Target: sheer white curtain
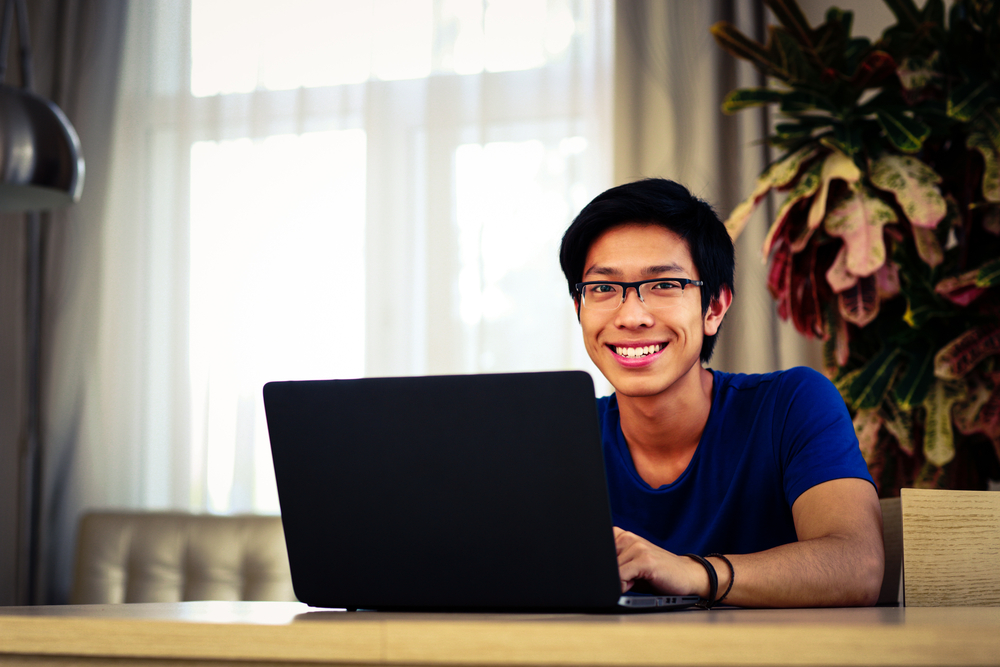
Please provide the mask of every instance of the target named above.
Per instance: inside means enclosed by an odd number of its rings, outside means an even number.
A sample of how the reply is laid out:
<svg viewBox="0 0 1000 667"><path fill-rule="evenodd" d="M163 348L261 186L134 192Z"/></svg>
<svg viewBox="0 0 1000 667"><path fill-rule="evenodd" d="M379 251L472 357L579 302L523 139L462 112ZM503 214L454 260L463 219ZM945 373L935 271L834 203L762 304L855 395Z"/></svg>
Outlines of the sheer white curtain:
<svg viewBox="0 0 1000 667"><path fill-rule="evenodd" d="M269 380L575 368L590 369L556 257L560 236L576 211L610 183L612 7L606 0L364 0L304 2L195 1L130 5L113 146L110 201L101 236L100 300L90 305L99 324L72 475L78 508L109 505L219 512L277 511L260 389Z"/></svg>

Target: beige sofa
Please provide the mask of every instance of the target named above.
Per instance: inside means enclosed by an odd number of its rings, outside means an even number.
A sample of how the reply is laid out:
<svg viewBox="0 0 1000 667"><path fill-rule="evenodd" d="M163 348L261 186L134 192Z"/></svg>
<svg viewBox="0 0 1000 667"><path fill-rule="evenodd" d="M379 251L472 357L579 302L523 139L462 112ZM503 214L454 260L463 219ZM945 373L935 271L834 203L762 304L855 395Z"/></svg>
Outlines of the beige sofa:
<svg viewBox="0 0 1000 667"><path fill-rule="evenodd" d="M294 600L280 516L224 516L143 512L91 512L82 517L79 533L71 604L206 600ZM881 500L886 546L886 569L879 604L901 604L902 529L899 498Z"/></svg>
<svg viewBox="0 0 1000 667"><path fill-rule="evenodd" d="M83 517L79 526L74 582L70 601L74 604L206 600L295 600L292 587L280 516L227 516L142 512L91 512Z"/></svg>

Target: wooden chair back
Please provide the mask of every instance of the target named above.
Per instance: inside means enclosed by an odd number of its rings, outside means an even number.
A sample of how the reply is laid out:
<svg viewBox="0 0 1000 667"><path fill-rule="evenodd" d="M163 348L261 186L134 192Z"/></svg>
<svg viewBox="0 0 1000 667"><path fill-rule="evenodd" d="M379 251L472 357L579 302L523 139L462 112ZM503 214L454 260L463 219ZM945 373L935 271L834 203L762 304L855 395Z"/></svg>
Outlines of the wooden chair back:
<svg viewBox="0 0 1000 667"><path fill-rule="evenodd" d="M883 524L883 533L885 553L885 566L882 586L877 604L881 606L902 606L902 531L900 497L880 499Z"/></svg>
<svg viewBox="0 0 1000 667"><path fill-rule="evenodd" d="M904 597L906 606L1000 606L1000 493L991 491L962 491L915 489L901 489L901 504L903 543Z"/></svg>

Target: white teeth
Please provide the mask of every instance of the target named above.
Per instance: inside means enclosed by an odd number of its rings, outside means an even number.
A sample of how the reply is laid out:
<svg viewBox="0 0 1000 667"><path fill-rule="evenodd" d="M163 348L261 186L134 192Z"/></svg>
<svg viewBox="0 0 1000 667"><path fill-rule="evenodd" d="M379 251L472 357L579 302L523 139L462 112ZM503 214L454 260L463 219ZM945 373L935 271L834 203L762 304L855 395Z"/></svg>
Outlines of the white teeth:
<svg viewBox="0 0 1000 667"><path fill-rule="evenodd" d="M643 357L650 354L658 352L664 347L659 344L640 347L619 347L617 346L614 348L617 354L624 357L631 358L636 358Z"/></svg>

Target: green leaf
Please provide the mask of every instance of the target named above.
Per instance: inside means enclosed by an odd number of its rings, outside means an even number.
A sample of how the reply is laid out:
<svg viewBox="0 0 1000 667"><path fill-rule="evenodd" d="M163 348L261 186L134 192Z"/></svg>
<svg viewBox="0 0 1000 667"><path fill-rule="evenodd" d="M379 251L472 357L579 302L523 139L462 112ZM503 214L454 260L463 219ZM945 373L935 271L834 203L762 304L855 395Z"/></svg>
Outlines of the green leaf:
<svg viewBox="0 0 1000 667"><path fill-rule="evenodd" d="M834 128L834 133L831 139L830 144L846 155L852 158L860 154L864 147L863 140L863 126L859 123L853 123L849 125L839 124Z"/></svg>
<svg viewBox="0 0 1000 667"><path fill-rule="evenodd" d="M947 380L956 380L962 378L982 360L992 355L1000 353L1000 325L989 324L975 327L966 331L939 350L935 357L934 373L936 377Z"/></svg>
<svg viewBox="0 0 1000 667"><path fill-rule="evenodd" d="M852 20L852 13L842 11L834 6L827 10L824 23L815 29L812 33L813 48L821 63L827 66L831 66L837 61L842 59L844 51L850 38L850 28Z"/></svg>
<svg viewBox="0 0 1000 667"><path fill-rule="evenodd" d="M783 113L790 114L798 114L804 111L810 111L815 109L819 109L834 113L837 109L830 101L823 97L816 94L800 90L795 90L784 94L779 110Z"/></svg>
<svg viewBox="0 0 1000 667"><path fill-rule="evenodd" d="M874 408L880 405L889 388L891 382L898 369L902 353L901 349L897 347L884 347L881 351L865 365L849 387L848 392L856 409Z"/></svg>
<svg viewBox="0 0 1000 667"><path fill-rule="evenodd" d="M773 103L778 103L782 101L783 93L774 89L766 88L742 88L730 92L725 99L722 105L723 112L729 114L745 109Z"/></svg>
<svg viewBox="0 0 1000 667"><path fill-rule="evenodd" d="M768 6L782 25L803 45L812 47L811 30L806 18L795 0L764 0L764 4Z"/></svg>
<svg viewBox="0 0 1000 667"><path fill-rule="evenodd" d="M900 407L906 410L919 406L924 400L934 379L934 350L929 346L925 345L910 350L906 371L902 375L900 379L895 385L893 391L893 397Z"/></svg>
<svg viewBox="0 0 1000 667"><path fill-rule="evenodd" d="M948 96L947 109L948 116L963 122L971 121L984 107L989 102L995 98L990 81L977 81L973 80L952 90Z"/></svg>
<svg viewBox="0 0 1000 667"><path fill-rule="evenodd" d="M721 21L713 25L709 30L720 47L733 56L750 61L766 72L771 68L771 57L767 50L759 43L747 37L735 26L729 22Z"/></svg>
<svg viewBox="0 0 1000 667"><path fill-rule="evenodd" d="M912 118L897 110L881 109L876 111L876 119L890 141L896 148L905 153L914 153L920 150L924 141L930 135L930 128L919 120Z"/></svg>
<svg viewBox="0 0 1000 667"><path fill-rule="evenodd" d="M774 26L769 26L769 31L771 35L769 42L772 66L778 76L793 84L818 84L820 79L819 72L808 61L802 49L802 45L790 34L781 28Z"/></svg>
<svg viewBox="0 0 1000 667"><path fill-rule="evenodd" d="M927 0L922 12L922 21L926 23L932 23L940 27L944 27L945 8L942 0Z"/></svg>
<svg viewBox="0 0 1000 667"><path fill-rule="evenodd" d="M775 126L776 136L784 141L799 140L804 140L812 137L813 128L797 123L780 123Z"/></svg>
<svg viewBox="0 0 1000 667"><path fill-rule="evenodd" d="M931 320L935 318L946 318L952 315L951 311L945 309L939 301L935 299L931 293L922 289L916 289L904 283L903 290L907 304L906 310L903 317L904 322L914 329L921 330Z"/></svg>
<svg viewBox="0 0 1000 667"><path fill-rule="evenodd" d="M905 215L914 226L934 229L947 214L947 205L938 188L941 178L932 168L914 157L891 154L884 154L870 167L871 183L880 189L893 193Z"/></svg>
<svg viewBox="0 0 1000 667"><path fill-rule="evenodd" d="M898 221L894 210L878 197L873 191L859 183L851 184L848 191L826 215L824 223L825 230L829 235L842 238L847 247L846 268L852 274L860 277L871 276L886 262L886 250L883 235L883 226Z"/></svg>
<svg viewBox="0 0 1000 667"><path fill-rule="evenodd" d="M995 259L983 265L978 271L976 279L976 286L985 288L1000 285L1000 259Z"/></svg>
<svg viewBox="0 0 1000 667"><path fill-rule="evenodd" d="M895 16L899 25L911 30L915 29L921 17L921 14L913 0L885 0L885 3Z"/></svg>

